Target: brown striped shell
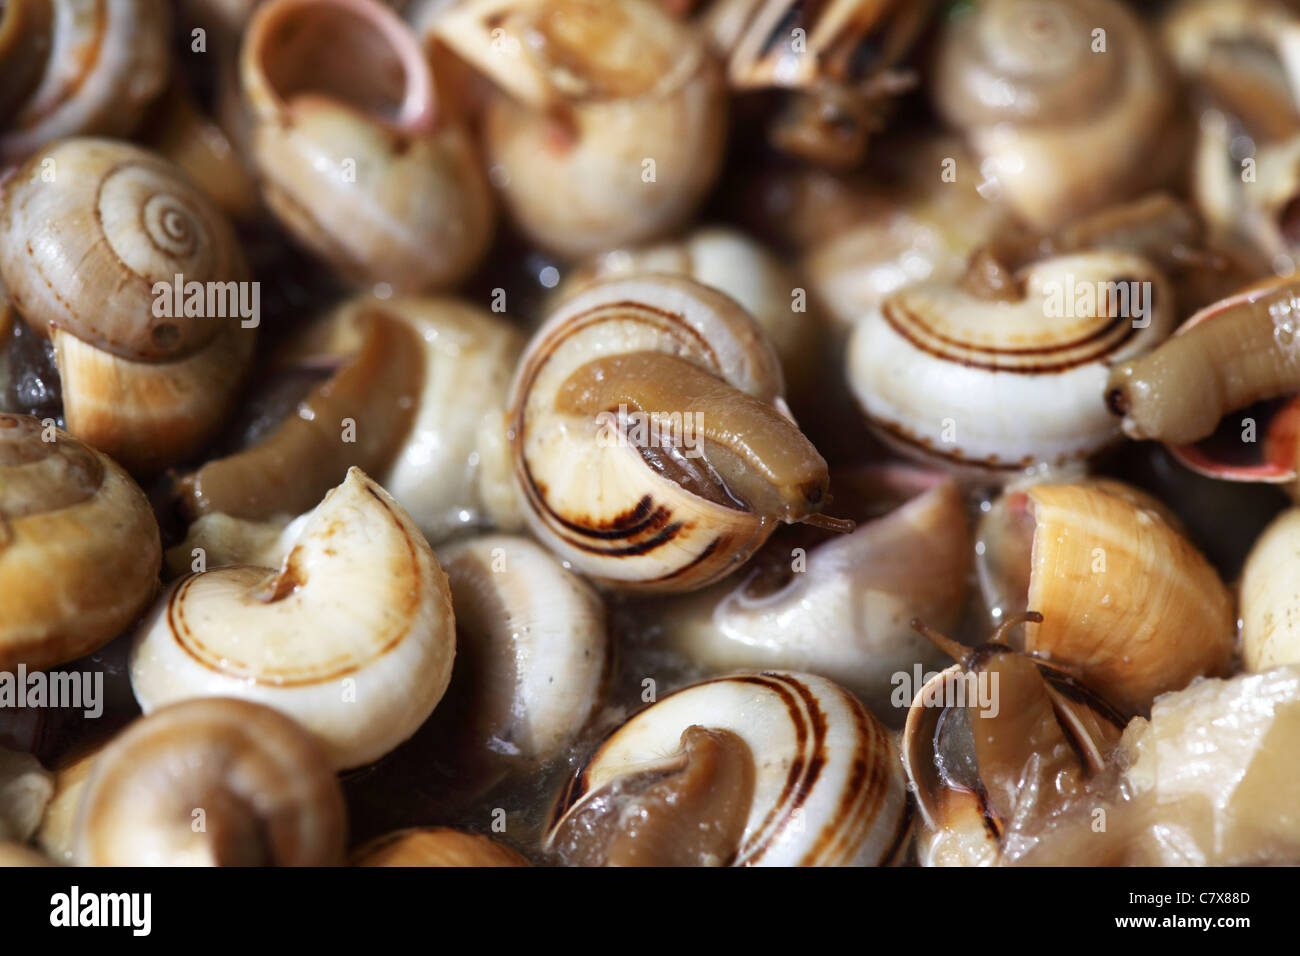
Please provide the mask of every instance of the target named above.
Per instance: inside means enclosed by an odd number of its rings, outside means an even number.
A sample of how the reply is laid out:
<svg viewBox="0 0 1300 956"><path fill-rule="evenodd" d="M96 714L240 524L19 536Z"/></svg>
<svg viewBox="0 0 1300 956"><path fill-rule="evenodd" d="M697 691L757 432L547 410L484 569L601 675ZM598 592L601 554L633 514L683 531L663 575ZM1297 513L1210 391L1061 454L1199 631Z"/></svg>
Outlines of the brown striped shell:
<svg viewBox="0 0 1300 956"><path fill-rule="evenodd" d="M853 695L822 677L792 672L744 672L689 686L666 697L634 716L606 738L572 779L553 812L547 847L563 857L583 855L585 841L601 833L602 803L612 814L636 810L635 778L661 773L679 754L679 741L692 728L735 736L747 749L753 764L748 804L730 804L730 811L744 816L732 845L718 845L716 863L737 866L837 866L886 865L897 861L906 851L910 836L911 806L893 737ZM691 815L692 799L680 799L667 814ZM726 821L700 818L698 827L722 829ZM588 810L596 811L584 821L580 817ZM586 826L568 826L577 819Z"/></svg>
<svg viewBox="0 0 1300 956"><path fill-rule="evenodd" d="M515 478L533 534L576 570L603 583L626 588L679 591L699 588L733 570L764 542L777 522L811 518L826 498L826 463L792 422L781 395L782 383L778 358L752 318L724 294L682 277L649 274L596 282L563 304L532 338L517 369L508 404L509 434ZM645 440L638 440L625 414L640 416ZM628 397L618 389L628 381Z"/></svg>

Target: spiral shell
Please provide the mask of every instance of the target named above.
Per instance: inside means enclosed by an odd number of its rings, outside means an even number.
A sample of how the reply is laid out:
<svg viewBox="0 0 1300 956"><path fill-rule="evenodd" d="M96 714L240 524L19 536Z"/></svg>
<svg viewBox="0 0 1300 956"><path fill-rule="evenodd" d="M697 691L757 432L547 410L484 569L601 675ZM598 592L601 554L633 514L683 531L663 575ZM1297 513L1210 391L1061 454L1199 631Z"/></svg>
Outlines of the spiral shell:
<svg viewBox="0 0 1300 956"><path fill-rule="evenodd" d="M357 282L386 282L396 291L413 292L448 286L462 279L480 259L490 241L492 218L491 194L468 132L448 116L436 116L433 77L416 37L393 12L374 0L272 0L257 9L244 36L240 64L241 84L252 113L252 152L268 206L298 241Z"/></svg>
<svg viewBox="0 0 1300 956"><path fill-rule="evenodd" d="M318 742L292 720L265 706L247 701L219 697L176 703L137 721L109 744L96 759L80 805L74 856L79 864L148 866L333 865L341 862L346 841L346 818L341 788Z"/></svg>
<svg viewBox="0 0 1300 956"><path fill-rule="evenodd" d="M79 135L126 136L136 128L151 101L163 91L172 67L168 45L171 23L169 5L163 0L12 0L0 12L0 165L27 157L56 139Z"/></svg>
<svg viewBox="0 0 1300 956"><path fill-rule="evenodd" d="M1152 178L1148 165L1155 144L1168 132L1174 100L1168 68L1136 15L1116 0L992 0L949 20L940 42L933 96L945 120L964 131L982 160L980 171L1018 214L1036 227L1047 228L1138 191Z"/></svg>
<svg viewBox="0 0 1300 956"><path fill-rule="evenodd" d="M636 794L619 791L639 776L662 771L678 750L678 740L690 727L737 736L753 762L749 805L728 808L744 822L719 863L736 866L839 866L886 865L899 859L908 847L912 811L894 739L851 694L821 677L789 672L752 672L706 681L675 692L637 714L607 737L572 779L554 811L547 836L549 849L573 852L597 830L600 820L580 822L582 815L608 801L611 813L636 810ZM661 814L686 815L693 810L684 800ZM705 819L700 827L718 827L723 821Z"/></svg>
<svg viewBox="0 0 1300 956"><path fill-rule="evenodd" d="M723 72L698 32L668 16L650 0L469 0L444 13L433 26L440 39L508 92L489 101L483 123L484 144L493 176L515 221L534 243L565 256L578 256L659 237L687 221L720 170L726 131Z"/></svg>
<svg viewBox="0 0 1300 956"><path fill-rule="evenodd" d="M613 585L656 590L691 590L727 574L764 542L777 521L808 518L823 502L827 479L825 463L789 419L781 395L781 375L776 356L752 319L723 294L681 277L649 276L599 281L568 301L537 331L522 358L511 389L510 428L514 472L530 527L540 539L581 573Z"/></svg>
<svg viewBox="0 0 1300 956"><path fill-rule="evenodd" d="M1060 465L1092 455L1120 436L1101 399L1110 365L1150 349L1171 332L1175 318L1170 286L1164 276L1144 258L1120 251L1104 251L1058 256L1033 264L1014 277L1020 288L1004 300L971 291L962 283L917 285L894 294L858 324L849 340L847 361L849 384L874 429L905 454L959 468L970 475L1007 477L1038 463Z"/></svg>
<svg viewBox="0 0 1300 956"><path fill-rule="evenodd" d="M158 526L145 495L116 463L64 432L28 416L0 415L0 591L7 595L0 609L0 671L11 671L21 663L30 668L46 668L88 654L121 633L152 600L162 557Z"/></svg>
<svg viewBox="0 0 1300 956"><path fill-rule="evenodd" d="M54 342L69 430L133 470L151 470L192 453L213 435L229 411L252 353L257 315L247 321L238 313L248 269L231 227L209 199L172 164L134 146L106 139L66 139L19 168L0 196L0 273L14 306L30 326ZM176 285L207 289L199 313L174 307Z"/></svg>

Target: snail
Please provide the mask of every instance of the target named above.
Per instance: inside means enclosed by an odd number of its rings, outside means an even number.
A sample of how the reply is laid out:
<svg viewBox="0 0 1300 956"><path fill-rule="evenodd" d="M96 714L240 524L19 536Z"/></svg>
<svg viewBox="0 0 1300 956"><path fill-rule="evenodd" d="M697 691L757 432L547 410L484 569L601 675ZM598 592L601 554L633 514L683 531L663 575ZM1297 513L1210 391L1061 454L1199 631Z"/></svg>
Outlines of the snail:
<svg viewBox="0 0 1300 956"><path fill-rule="evenodd" d="M12 303L30 328L53 343L68 431L135 472L151 472L191 455L210 440L230 412L252 352L257 321L257 286L247 283L247 267L231 227L211 200L169 162L129 144L101 139L64 139L18 168L0 195L0 274Z"/></svg>
<svg viewBox="0 0 1300 956"><path fill-rule="evenodd" d="M162 551L158 525L144 493L115 462L47 422L20 415L0 414L0 592L6 596L0 608L0 673L22 666L44 669L94 651L127 628L148 605L156 590Z"/></svg>
<svg viewBox="0 0 1300 956"><path fill-rule="evenodd" d="M946 122L963 132L980 161L979 171L988 185L1019 217L1036 228L1049 228L1085 212L1138 193L1160 178L1156 150L1169 137L1175 122L1172 73L1152 38L1134 13L1116 0L990 0L951 15L940 38L931 97Z"/></svg>
<svg viewBox="0 0 1300 956"><path fill-rule="evenodd" d="M63 137L82 135L125 136L133 132L150 104L163 90L171 72L169 5L163 0L9 0L0 11L0 168L34 154L50 143Z"/></svg>
<svg viewBox="0 0 1300 956"><path fill-rule="evenodd" d="M431 26L438 38L500 87L484 109L483 134L487 158L504 201L520 230L537 245L563 256L576 257L656 238L683 225L720 172L726 129L726 100L722 70L699 31L672 18L651 0L469 0L444 11Z"/></svg>
<svg viewBox="0 0 1300 956"><path fill-rule="evenodd" d="M343 861L346 821L342 792L322 748L310 734L278 711L246 700L212 697L175 703L134 722L99 753L82 794L76 827L74 858L80 866L165 866L334 865Z"/></svg>
<svg viewBox="0 0 1300 956"><path fill-rule="evenodd" d="M638 713L608 736L572 777L551 815L544 846L569 863L606 865L852 866L891 864L904 856L910 840L911 806L892 737L851 694L822 677L789 672L746 672L693 685L667 696Z"/></svg>
<svg viewBox="0 0 1300 956"><path fill-rule="evenodd" d="M493 782L506 774L532 771L563 753L601 705L608 667L607 628L604 603L592 587L528 538L489 534L440 546L436 555L448 578L456 616L457 662L448 694L432 721L438 742L435 759L464 769L456 773L458 783L480 776Z"/></svg>
<svg viewBox="0 0 1300 956"><path fill-rule="evenodd" d="M754 560L740 581L729 579L658 611L665 642L695 665L721 670L745 667L791 668L821 674L853 692L886 724L901 725L907 702L894 699L898 675L939 662L935 648L912 630L908 621L920 615L944 628L956 626L965 602L973 551L963 497L954 482L939 475L897 465L879 465L831 475L837 508L842 509L859 498L875 515L851 533L812 543L778 531Z"/></svg>
<svg viewBox="0 0 1300 956"><path fill-rule="evenodd" d="M358 469L352 468L343 483L331 491L303 524L298 538L277 570L244 565L212 569L178 580L160 598L133 638L130 666L131 686L144 713L185 698L227 695L263 703L289 714L321 740L330 764L337 769L356 767L378 759L409 737L431 713L449 683L455 646L450 592L445 577L422 535L394 499Z"/></svg>
<svg viewBox="0 0 1300 956"><path fill-rule="evenodd" d="M54 790L54 778L32 754L0 747L0 841L28 842L37 830Z"/></svg>
<svg viewBox="0 0 1300 956"><path fill-rule="evenodd" d="M510 867L529 866L528 862L516 852L485 836L443 827L427 827L406 829L378 837L353 852L351 861L353 866L416 867Z"/></svg>
<svg viewBox="0 0 1300 956"><path fill-rule="evenodd" d="M1177 333L1149 354L1114 366L1106 383L1105 400L1113 414L1120 417L1124 433L1132 439L1153 439L1166 443L1182 463L1205 475L1230 480L1293 484L1297 476L1296 403L1292 397L1300 390L1300 376L1296 372L1296 314L1300 309L1300 280L1268 280L1206 307L1181 325ZM1249 414L1238 423L1227 417L1229 413L1249 409ZM1221 439L1216 433L1221 421L1235 432ZM1270 403L1253 410L1256 402Z"/></svg>
<svg viewBox="0 0 1300 956"><path fill-rule="evenodd" d="M554 293L558 303L597 279L642 272L678 274L716 288L736 300L760 325L778 354L789 394L799 395L814 387L820 334L820 320L795 275L773 254L740 231L723 227L701 227L676 240L625 249L607 250L574 266Z"/></svg>
<svg viewBox="0 0 1300 956"><path fill-rule="evenodd" d="M53 865L50 860L38 851L23 844L13 841L0 841L0 868L11 867L41 867Z"/></svg>
<svg viewBox="0 0 1300 956"><path fill-rule="evenodd" d="M416 36L390 9L373 0L271 0L256 8L243 38L240 56L241 86L251 114L251 151L268 207L299 242L357 283L385 283L399 293L446 288L468 275L485 252L492 233L492 197L471 138L436 95L430 66Z"/></svg>
<svg viewBox="0 0 1300 956"><path fill-rule="evenodd" d="M522 523L515 500L505 434L506 392L523 339L506 321L462 301L448 298L397 298L382 300L364 295L344 302L293 338L272 365L279 376L313 378L328 374L277 426L247 448L206 463L177 482L181 511L191 519L217 515L263 523L307 511L354 466L375 474L432 542L458 531L489 525L510 529Z"/></svg>
<svg viewBox="0 0 1300 956"><path fill-rule="evenodd" d="M682 277L651 274L596 282L563 304L535 333L520 361L509 396L511 459L529 527L542 542L580 573L614 587L677 592L702 587L732 571L766 540L776 522L819 521L818 510L826 503L827 463L793 423L783 405L779 362L753 319L724 294Z"/></svg>
<svg viewBox="0 0 1300 956"><path fill-rule="evenodd" d="M835 167L851 167L863 160L869 136L881 129L894 98L916 85L916 75L903 68L903 62L932 15L931 0L885 0L833 0L827 4L808 5L788 0L716 0L701 16L715 46L725 57L730 88L742 92L771 89L793 92L768 125L768 139L778 149L797 157Z"/></svg>
<svg viewBox="0 0 1300 956"><path fill-rule="evenodd" d="M1088 801L1088 778L1100 772L1119 741L1125 721L1109 704L1067 673L1042 660L1019 654L1002 641L1010 629L1022 623L1043 624L1043 614L1030 612L1005 618L988 641L974 648L959 644L917 621L917 628L958 662L930 678L918 691L909 711L902 741L902 758L923 826L916 840L922 865L994 865L1016 854L1018 841L1027 840L1075 801Z"/></svg>
<svg viewBox="0 0 1300 956"><path fill-rule="evenodd" d="M1240 584L1241 649L1244 667L1247 671L1259 672L1283 665L1300 664L1300 591L1296 585L1297 559L1300 555L1300 526L1300 509L1290 508L1275 518L1253 544L1243 569Z"/></svg>
<svg viewBox="0 0 1300 956"><path fill-rule="evenodd" d="M847 344L847 381L872 427L902 454L946 466L975 480L1005 480L1037 464L1062 467L1089 457L1118 439L1119 432L1100 399L1110 366L1154 347L1173 329L1175 313L1169 280L1144 257L1113 248L1050 255L1010 270L994 250L989 256L974 255L966 274L957 283L928 283L902 288L856 324Z"/></svg>
<svg viewBox="0 0 1300 956"><path fill-rule="evenodd" d="M1120 862L1142 866L1227 866L1293 864L1300 862L1300 831L1294 810L1294 795L1300 786L1300 775L1293 755L1300 744L1300 668L1289 666L1223 680L1206 680L1158 699L1149 720L1135 719L1126 730L1122 743L1127 765L1123 781L1131 794L1128 815L1135 819Z"/></svg>
<svg viewBox="0 0 1300 956"><path fill-rule="evenodd" d="M1051 608L1044 621L1025 624L1022 649L1071 672L1126 713L1146 712L1157 695L1182 688L1197 677L1223 675L1230 666L1235 644L1235 618L1232 598L1212 567L1149 497L1116 481L1075 484L1040 484L1010 489L992 505L977 529L977 574L994 619L1004 621L1034 607Z"/></svg>

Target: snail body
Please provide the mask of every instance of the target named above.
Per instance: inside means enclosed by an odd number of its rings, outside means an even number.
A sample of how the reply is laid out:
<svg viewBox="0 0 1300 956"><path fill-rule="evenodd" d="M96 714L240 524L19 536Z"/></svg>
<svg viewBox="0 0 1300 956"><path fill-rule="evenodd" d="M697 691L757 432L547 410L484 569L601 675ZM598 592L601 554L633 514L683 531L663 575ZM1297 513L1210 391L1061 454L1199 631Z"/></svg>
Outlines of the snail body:
<svg viewBox="0 0 1300 956"><path fill-rule="evenodd" d="M240 61L241 84L251 112L251 150L268 206L297 240L356 282L384 282L400 293L448 287L463 278L478 262L491 239L492 198L469 134L452 116L439 114L429 65L415 35L391 10L375 0L275 0L257 7L243 39Z"/></svg>
<svg viewBox="0 0 1300 956"><path fill-rule="evenodd" d="M13 0L0 11L0 166L30 156L54 140L77 135L127 136L134 131L150 103L164 90L171 69L169 8L163 0Z"/></svg>
<svg viewBox="0 0 1300 956"><path fill-rule="evenodd" d="M546 837L547 848L566 856L610 862L611 853L634 865L663 865L662 854L672 854L674 864L752 866L857 866L890 864L905 853L910 833L910 808L894 739L853 696L824 678L789 672L746 672L697 684L671 694L637 714L607 737L572 779L556 807ZM640 821L631 831L609 823L619 818ZM668 779L669 793L655 793L651 781ZM678 836L678 842L654 840L654 834Z"/></svg>
<svg viewBox="0 0 1300 956"><path fill-rule="evenodd" d="M725 575L763 544L776 522L811 519L822 504L828 479L825 462L788 417L782 396L778 359L752 319L723 294L681 277L649 275L598 282L564 303L534 335L515 374L509 405L512 461L528 524L541 541L583 574L615 586L656 590L692 590Z"/></svg>
<svg viewBox="0 0 1300 956"><path fill-rule="evenodd" d="M19 168L0 195L0 273L13 305L34 331L53 342L69 431L135 471L151 471L192 454L213 435L231 409L252 354L257 316L243 317L240 307L248 270L232 229L215 205L172 164L135 146L107 140L73 139L60 142ZM175 314L173 286L177 276L208 288L199 314ZM47 161L53 177L46 182L41 169Z"/></svg>
<svg viewBox="0 0 1300 956"><path fill-rule="evenodd" d="M31 668L47 668L94 651L127 628L153 597L162 554L157 523L145 495L117 463L67 434L28 416L0 414L0 589L7 596L0 614L0 671L11 671L22 663Z"/></svg>

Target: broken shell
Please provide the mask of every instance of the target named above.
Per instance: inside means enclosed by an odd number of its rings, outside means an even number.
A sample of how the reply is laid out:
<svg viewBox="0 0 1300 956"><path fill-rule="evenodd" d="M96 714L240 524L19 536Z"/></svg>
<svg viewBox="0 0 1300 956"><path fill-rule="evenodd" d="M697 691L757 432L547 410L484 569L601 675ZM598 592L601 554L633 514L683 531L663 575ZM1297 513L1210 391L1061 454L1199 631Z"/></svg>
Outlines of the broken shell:
<svg viewBox="0 0 1300 956"><path fill-rule="evenodd" d="M534 767L560 754L581 731L601 703L608 658L606 614L602 600L592 587L528 538L492 534L439 547L437 555L449 581L456 617L457 663L445 705L434 720L447 722L446 750L462 763L497 765L501 770Z"/></svg>
<svg viewBox="0 0 1300 956"><path fill-rule="evenodd" d="M893 738L851 694L824 678L799 673L742 673L696 684L667 696L639 713L609 735L573 777L553 813L546 839L547 848L566 858L601 856L617 848L627 862L654 864L662 853L672 853L673 862L741 866L812 866L883 865L898 861L907 849L911 822L910 802ZM668 844L638 835L679 834L684 840Z"/></svg>
<svg viewBox="0 0 1300 956"><path fill-rule="evenodd" d="M675 20L649 0L468 0L443 13L433 25L438 37L505 91L488 102L483 130L488 161L505 202L522 231L536 244L565 256L579 256L655 238L683 224L703 198L721 167L726 129L726 100L722 72L698 30Z"/></svg>
<svg viewBox="0 0 1300 956"><path fill-rule="evenodd" d="M0 747L0 841L14 840L25 844L35 834L54 791L54 776L44 769L37 758L31 754Z"/></svg>
<svg viewBox="0 0 1300 956"><path fill-rule="evenodd" d="M1260 444L1262 461L1240 464L1240 449L1193 445L1211 436L1226 414L1261 401L1300 393L1300 376L1295 358L1300 345L1296 330L1300 311L1300 281L1270 280L1209 306L1183 324L1177 333L1151 353L1113 368L1106 386L1106 402L1130 438L1167 442L1181 462L1206 475L1230 480L1287 483L1297 476L1297 439L1292 402L1264 423Z"/></svg>
<svg viewBox="0 0 1300 956"><path fill-rule="evenodd" d="M172 67L168 46L171 26L170 5L161 0L10 0L0 12L0 166L31 155L52 141L74 135L126 136L136 128L150 102L163 91Z"/></svg>
<svg viewBox="0 0 1300 956"><path fill-rule="evenodd" d="M988 602L998 620L1030 608L1047 608L1044 623L1025 625L1023 648L1070 671L1125 712L1146 712L1156 695L1183 687L1198 676L1224 674L1230 665L1236 636L1232 597L1203 556L1157 510L1146 505L1142 497L1114 483L1040 485L1007 492L979 527L983 545L977 565Z"/></svg>
<svg viewBox="0 0 1300 956"><path fill-rule="evenodd" d="M517 853L488 837L444 827L403 829L371 840L352 854L352 866L375 867L513 867L528 866L529 862Z"/></svg>
<svg viewBox="0 0 1300 956"><path fill-rule="evenodd" d="M530 527L540 540L580 572L608 584L629 588L682 591L701 587L731 572L765 541L777 521L810 520L824 503L828 479L825 462L790 419L782 399L779 362L754 320L722 293L681 277L651 275L596 283L561 306L531 339L510 389L511 439L515 473Z"/></svg>
<svg viewBox="0 0 1300 956"><path fill-rule="evenodd" d="M926 671L943 659L933 646L910 627L911 618L922 617L945 629L955 626L965 603L972 551L964 500L953 481L915 469L885 465L832 476L832 486L839 511L857 494L876 506L881 498L894 497L898 507L818 545L792 552L774 537L754 563L759 564L771 550L778 576L755 568L739 583L727 581L664 611L661 620L666 640L696 665L717 669L748 667L792 668L822 674L853 692L888 724L900 725L910 698L894 700L897 675L911 675L915 665Z"/></svg>
<svg viewBox="0 0 1300 956"><path fill-rule="evenodd" d="M148 604L156 591L161 552L158 525L144 493L116 463L69 435L28 416L0 415L0 592L6 596L0 610L0 671L12 671L21 663L30 668L47 668L96 650L127 628Z"/></svg>
<svg viewBox="0 0 1300 956"><path fill-rule="evenodd" d="M653 245L606 251L575 266L555 293L558 303L598 279L647 272L678 274L715 288L736 300L760 325L777 352L789 393L796 396L814 385L822 325L795 276L774 255L742 232L722 227L702 227L680 239Z"/></svg>
<svg viewBox="0 0 1300 956"><path fill-rule="evenodd" d="M258 6L245 33L241 51L241 83L253 117L252 152L269 208L300 242L357 282L384 282L400 293L447 287L463 278L485 253L492 231L492 203L488 184L468 132L448 115L438 115L431 70L417 37L391 10L373 0L274 0Z"/></svg>
<svg viewBox="0 0 1300 956"><path fill-rule="evenodd" d="M300 536L278 570L245 566L215 569L181 579L162 596L136 634L131 653L131 684L145 713L179 699L223 695L261 702L287 713L321 738L334 768L356 767L380 758L410 736L430 714L448 685L455 648L451 598L446 579L422 535L392 497L355 467L341 485L330 492L303 525Z"/></svg>
<svg viewBox="0 0 1300 956"><path fill-rule="evenodd" d="M733 90L785 89L795 91L769 126L768 137L776 149L829 166L850 167L862 161L869 136L884 125L885 114L895 97L916 85L916 75L901 66L929 19L934 5L928 0L905 2L866 0L839 0L811 6L792 0L720 0L709 7L702 19L716 46L727 58L727 77Z"/></svg>
<svg viewBox="0 0 1300 956"><path fill-rule="evenodd" d="M990 0L947 20L940 40L933 94L938 110L949 123L962 130L981 159L979 173L1019 216L1037 228L1050 228L1084 212L1141 192L1151 180L1153 154L1173 121L1174 88L1167 64L1137 14L1115 0Z"/></svg>
<svg viewBox="0 0 1300 956"><path fill-rule="evenodd" d="M922 624L917 627L959 662L930 678L914 698L903 734L902 761L916 798L923 827L917 838L921 865L994 865L1003 862L1008 843L1037 832L1084 795L1086 777L1099 771L1120 738L1125 720L1107 703L1058 668L1018 653L1000 642L1009 628L1024 621L1042 622L1043 616L1033 613L1006 619L990 640L974 649L952 642Z"/></svg>
<svg viewBox="0 0 1300 956"><path fill-rule="evenodd" d="M314 738L282 713L246 700L213 697L171 704L135 722L107 745L95 762L80 805L75 856L80 865L222 866L257 865L333 865L342 861L346 821L342 791L321 747Z"/></svg>
<svg viewBox="0 0 1300 956"><path fill-rule="evenodd" d="M1130 763L1125 778L1146 831L1127 840L1125 863L1149 866L1225 866L1300 863L1300 833L1293 796L1300 788L1300 766L1293 757L1300 742L1300 668L1292 666L1221 680L1202 680L1183 690L1161 697L1154 705L1150 720L1135 719L1124 734L1123 747Z"/></svg>
<svg viewBox="0 0 1300 956"><path fill-rule="evenodd" d="M1243 569L1240 588L1240 611L1243 664L1247 670L1257 672L1287 664L1300 664L1300 587L1297 583L1297 562L1300 557L1300 509L1292 508L1277 517L1263 532L1252 547Z"/></svg>
<svg viewBox="0 0 1300 956"><path fill-rule="evenodd" d="M247 268L233 230L212 201L169 161L125 143L93 138L62 141L18 169L0 194L0 276L16 309L34 330L54 343L69 431L134 471L151 471L192 454L213 436L230 410L252 353L255 330L239 317ZM198 314L190 310L190 293L181 309L179 283L204 287Z"/></svg>
<svg viewBox="0 0 1300 956"><path fill-rule="evenodd" d="M1102 250L1056 256L1032 264L1006 278L1012 287L998 294L980 287L979 256L961 283L918 285L903 289L858 323L848 342L847 373L851 388L875 431L902 453L984 479L1013 477L1034 464L1062 465L1093 455L1120 436L1101 399L1109 366L1156 346L1172 329L1176 316L1167 279L1145 258L1121 251Z"/></svg>

